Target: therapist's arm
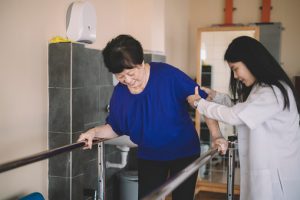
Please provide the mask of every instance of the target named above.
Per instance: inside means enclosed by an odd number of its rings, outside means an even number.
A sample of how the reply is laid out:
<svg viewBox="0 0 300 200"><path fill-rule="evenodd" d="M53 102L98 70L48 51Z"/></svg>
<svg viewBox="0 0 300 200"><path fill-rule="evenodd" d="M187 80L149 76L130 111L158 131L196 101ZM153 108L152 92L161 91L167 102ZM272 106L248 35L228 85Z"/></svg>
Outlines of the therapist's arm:
<svg viewBox="0 0 300 200"><path fill-rule="evenodd" d="M238 109L234 109L237 108L237 105L233 106L234 107L229 107L212 102L207 101L201 98L197 105L196 110L201 114L209 118L216 120L232 125L240 125L245 123L239 118L239 117L237 113L236 113Z"/></svg>
<svg viewBox="0 0 300 200"><path fill-rule="evenodd" d="M212 145L213 147L217 147L219 151L221 151L222 154L225 154L227 150L228 146L228 143L222 135L220 130L218 122L215 120L205 117L205 121L207 125L211 135L212 141L211 139ZM187 97L187 100L190 105L194 108L196 108L197 105L194 104L194 102L199 101L201 101L201 96L200 98L198 87L195 87L195 91L194 95L191 95Z"/></svg>
<svg viewBox="0 0 300 200"><path fill-rule="evenodd" d="M207 125L210 132L211 136L212 147L217 147L218 149L223 155L226 154L227 148L228 148L228 144L227 140L223 137L220 130L219 125L217 121L206 117L204 117Z"/></svg>

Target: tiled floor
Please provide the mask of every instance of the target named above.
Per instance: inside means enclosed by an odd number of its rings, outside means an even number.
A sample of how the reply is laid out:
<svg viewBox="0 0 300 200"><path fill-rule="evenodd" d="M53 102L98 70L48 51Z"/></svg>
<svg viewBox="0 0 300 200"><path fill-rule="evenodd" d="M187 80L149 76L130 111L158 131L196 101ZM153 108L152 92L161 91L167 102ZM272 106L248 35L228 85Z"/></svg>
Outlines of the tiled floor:
<svg viewBox="0 0 300 200"><path fill-rule="evenodd" d="M211 161L204 167L203 166L200 170L195 192L196 191L195 200L227 200L227 159L223 157L219 157ZM239 200L239 190L240 172L238 163L237 161L235 171L234 186L235 184L234 191L234 196L233 200ZM167 196L166 200L171 200L171 196Z"/></svg>
<svg viewBox="0 0 300 200"><path fill-rule="evenodd" d="M199 178L204 180L207 181L218 183L222 183L226 184L227 182L227 164L228 166L227 159L226 159L220 156L216 159L212 161L210 161L207 165L202 167L202 171L201 169L199 170L203 172L200 175L199 173ZM235 185L239 185L240 179L240 170L238 163L236 163L235 172L235 177L234 181Z"/></svg>
<svg viewBox="0 0 300 200"><path fill-rule="evenodd" d="M205 170L202 167L202 172L203 173L199 174L199 179L197 184L198 188L196 188L197 196L196 194L195 200L199 199L202 200L226 200L227 198L227 159L221 158L220 158L213 161L206 165ZM234 194L237 194L234 196L234 200L238 200L239 198L239 190L240 172L238 164L237 165L236 169L235 167L234 190Z"/></svg>
<svg viewBox="0 0 300 200"><path fill-rule="evenodd" d="M227 195L223 193L219 193L205 192L200 192L198 196L195 197L195 200L225 200L227 199ZM239 199L239 195L235 195L233 199L233 200L237 200Z"/></svg>

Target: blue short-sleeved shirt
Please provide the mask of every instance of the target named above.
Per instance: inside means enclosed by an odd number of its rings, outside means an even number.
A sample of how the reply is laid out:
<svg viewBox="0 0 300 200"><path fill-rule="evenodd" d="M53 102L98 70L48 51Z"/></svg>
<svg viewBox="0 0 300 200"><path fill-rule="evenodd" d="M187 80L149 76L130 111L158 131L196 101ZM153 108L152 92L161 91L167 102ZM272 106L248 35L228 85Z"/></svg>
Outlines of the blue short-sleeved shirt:
<svg viewBox="0 0 300 200"><path fill-rule="evenodd" d="M132 141L138 145L138 157L143 159L154 160L171 160L184 157L196 155L200 153L200 147L199 138L187 111L188 105L186 97L194 93L194 89L197 84L183 72L172 66L164 63L158 63L152 62L150 65L150 76L147 84L144 90L138 94L131 94L126 85L118 83L115 88L110 103L110 112L107 121L116 133L120 135L128 135ZM199 91L202 97L206 98L206 93Z"/></svg>

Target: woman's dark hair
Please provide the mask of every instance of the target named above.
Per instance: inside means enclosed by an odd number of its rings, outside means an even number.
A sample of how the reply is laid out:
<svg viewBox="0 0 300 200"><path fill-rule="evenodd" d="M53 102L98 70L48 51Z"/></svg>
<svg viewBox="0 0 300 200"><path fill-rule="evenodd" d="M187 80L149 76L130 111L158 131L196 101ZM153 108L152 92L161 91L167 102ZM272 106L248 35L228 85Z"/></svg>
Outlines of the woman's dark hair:
<svg viewBox="0 0 300 200"><path fill-rule="evenodd" d="M115 73L119 73L123 71L125 69L131 69L135 67L135 65L143 64L142 63L144 59L143 56L143 50L142 46L139 41L138 41L131 36L129 35L120 35L108 42L102 53L104 60L104 62L109 71L115 74Z"/></svg>
<svg viewBox="0 0 300 200"><path fill-rule="evenodd" d="M271 86L275 86L279 88L284 98L284 108L290 108L290 104L287 91L282 83L286 83L290 87L292 91L297 105L298 113L300 112L300 108L299 97L296 91L294 86L288 76L284 71L280 65L264 46L260 42L253 38L246 36L241 36L233 40L228 47L225 53L224 58L227 62L240 62L244 63L249 70L254 76L257 84L265 84ZM242 102L246 100L250 92L252 87L247 87L240 81L235 79L232 71L231 73L230 84L230 88L234 98Z"/></svg>

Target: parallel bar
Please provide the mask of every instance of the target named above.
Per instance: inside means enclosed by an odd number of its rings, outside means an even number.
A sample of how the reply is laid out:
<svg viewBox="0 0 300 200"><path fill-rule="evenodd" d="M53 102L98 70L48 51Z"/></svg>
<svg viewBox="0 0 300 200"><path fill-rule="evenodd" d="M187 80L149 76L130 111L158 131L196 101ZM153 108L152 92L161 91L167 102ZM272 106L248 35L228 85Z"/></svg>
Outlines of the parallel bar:
<svg viewBox="0 0 300 200"><path fill-rule="evenodd" d="M233 200L234 198L234 186L235 168L235 143L233 142L229 142L228 155L228 161L227 178L227 200Z"/></svg>
<svg viewBox="0 0 300 200"><path fill-rule="evenodd" d="M176 175L172 177L162 185L158 188L142 199L143 200L159 200L163 198L174 190L182 183L201 167L203 165L208 161L217 155L218 153L217 149L213 149L209 151L200 156L200 157L181 171Z"/></svg>
<svg viewBox="0 0 300 200"><path fill-rule="evenodd" d="M104 154L105 156L104 148L104 144L102 141L98 146L99 149L98 154L98 167L99 185L99 196L98 200L106 200L105 185L106 174L105 173L106 170L105 169Z"/></svg>
<svg viewBox="0 0 300 200"><path fill-rule="evenodd" d="M36 154L12 161L5 163L0 165L0 173L10 170L29 164L42 160L55 156L55 155L70 151L77 148L82 147L85 145L85 142L79 142L64 146L57 148L53 149L44 151ZM93 145L104 141L109 139L102 139L102 138L93 141Z"/></svg>

